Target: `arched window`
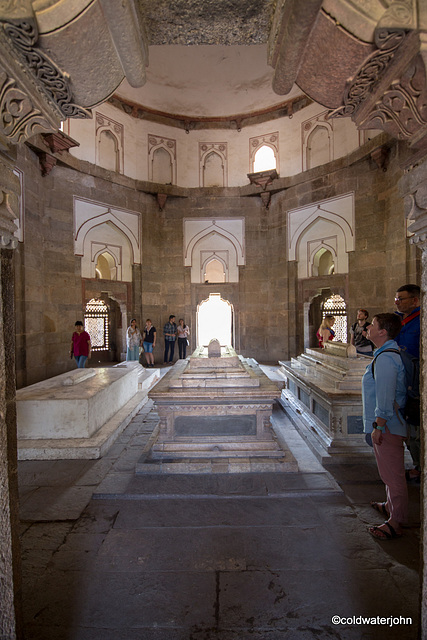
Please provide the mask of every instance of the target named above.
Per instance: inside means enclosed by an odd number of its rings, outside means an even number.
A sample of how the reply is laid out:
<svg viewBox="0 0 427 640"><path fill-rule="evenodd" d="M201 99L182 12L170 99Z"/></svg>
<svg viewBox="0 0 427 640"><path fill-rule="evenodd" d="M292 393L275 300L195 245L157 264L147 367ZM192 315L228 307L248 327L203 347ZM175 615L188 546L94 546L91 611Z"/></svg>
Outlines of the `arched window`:
<svg viewBox="0 0 427 640"><path fill-rule="evenodd" d="M335 322L333 328L335 335L334 340L347 343L347 318L346 305L344 300L339 294L334 294L326 300L325 300L322 306L322 319L327 315L333 315L335 318Z"/></svg>
<svg viewBox="0 0 427 640"><path fill-rule="evenodd" d="M210 260L206 266L206 270L204 276L204 283L222 283L226 281L225 276L224 266L222 262L215 258Z"/></svg>
<svg viewBox="0 0 427 640"><path fill-rule="evenodd" d="M108 307L102 300L96 299L91 299L87 304L85 309L84 320L85 329L91 338L91 346L93 351L105 351L109 349L108 324Z"/></svg>
<svg viewBox="0 0 427 640"><path fill-rule="evenodd" d="M258 172L270 170L276 168L276 157L274 151L271 147L267 145L263 145L256 151L254 160L253 171Z"/></svg>
<svg viewBox="0 0 427 640"><path fill-rule="evenodd" d="M334 258L331 251L323 247L318 250L314 256L313 261L313 276L317 276L332 275L335 269Z"/></svg>
<svg viewBox="0 0 427 640"><path fill-rule="evenodd" d="M108 252L104 252L98 256L98 257L95 269L96 278L107 280L117 280L117 267L116 262L113 256Z"/></svg>

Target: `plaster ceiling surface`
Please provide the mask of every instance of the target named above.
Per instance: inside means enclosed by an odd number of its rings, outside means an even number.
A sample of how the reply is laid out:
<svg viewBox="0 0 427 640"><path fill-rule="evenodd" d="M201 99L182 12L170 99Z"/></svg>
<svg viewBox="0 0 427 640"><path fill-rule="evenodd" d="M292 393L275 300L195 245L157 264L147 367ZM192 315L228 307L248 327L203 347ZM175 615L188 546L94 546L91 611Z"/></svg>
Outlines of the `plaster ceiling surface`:
<svg viewBox="0 0 427 640"><path fill-rule="evenodd" d="M154 110L180 116L209 117L226 117L256 112L282 104L284 100L303 93L296 88L285 98L276 94L272 89L273 69L267 65L267 44L275 8L276 0L173 0L134 0L142 23L145 27L149 44L149 59L146 71L147 83L139 89L134 89L124 80L116 93L120 97Z"/></svg>
<svg viewBox="0 0 427 640"><path fill-rule="evenodd" d="M181 45L149 46L149 65L146 70L147 82L142 88L134 89L124 80L116 92L120 97L156 110L171 114L201 117L224 117L255 112L282 104L283 101L302 94L296 86L286 97L277 95L272 88L273 69L267 65L267 45L210 45L188 46Z"/></svg>

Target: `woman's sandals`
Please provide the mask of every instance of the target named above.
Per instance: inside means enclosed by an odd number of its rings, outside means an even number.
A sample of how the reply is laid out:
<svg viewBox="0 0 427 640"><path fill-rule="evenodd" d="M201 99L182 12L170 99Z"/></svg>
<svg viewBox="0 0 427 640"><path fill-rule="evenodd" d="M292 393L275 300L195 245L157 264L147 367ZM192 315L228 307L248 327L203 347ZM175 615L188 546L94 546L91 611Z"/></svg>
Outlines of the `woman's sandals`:
<svg viewBox="0 0 427 640"><path fill-rule="evenodd" d="M402 533L397 533L390 523L386 521L382 525L376 526L368 527L368 532L376 539L384 541L402 537ZM388 529L388 531L380 527L386 526Z"/></svg>
<svg viewBox="0 0 427 640"><path fill-rule="evenodd" d="M388 518L390 517L390 515L386 507L386 502L378 502L372 501L371 503L370 501L370 506L375 510L382 514L384 516Z"/></svg>

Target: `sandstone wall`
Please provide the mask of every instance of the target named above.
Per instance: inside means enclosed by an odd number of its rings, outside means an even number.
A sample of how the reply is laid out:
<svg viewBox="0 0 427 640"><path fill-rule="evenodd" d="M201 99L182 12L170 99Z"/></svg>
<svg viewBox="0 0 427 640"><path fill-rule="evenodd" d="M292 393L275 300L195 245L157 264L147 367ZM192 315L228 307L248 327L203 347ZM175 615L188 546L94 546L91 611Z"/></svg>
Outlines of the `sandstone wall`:
<svg viewBox="0 0 427 640"><path fill-rule="evenodd" d="M69 343L75 320L83 317L84 304L97 293L109 295L121 305L127 305L127 322L133 316L142 325L149 316L158 332L158 346L155 353L156 362L163 362L162 328L171 313L184 318L191 328L191 348L196 346L196 307L212 293L219 293L233 305L235 344L236 351L264 362L275 362L298 354L304 347L304 320L308 303L321 291L328 288L344 297L347 302L350 322L361 305L372 313L393 309L394 291L403 283L417 279L418 268L416 250L407 242L402 202L395 187L402 173L395 145L391 145L386 172L373 161L370 152L376 145L372 142L347 157L289 178L275 180L269 210L265 208L256 188L167 189L168 196L164 209L160 210L152 186L107 171L83 161L63 159L47 177L41 178L36 155L26 147L21 150L18 165L24 171L25 191L25 239L16 252L17 365L18 385L23 386L55 375L75 366L68 358ZM134 265L132 284L80 279L80 257L74 255L73 232L73 195L140 212L141 217L141 265ZM297 263L287 261L287 210L351 192L355 195L355 251L349 254L349 273L298 280ZM183 265L183 218L245 217L246 265L239 267L239 282L218 285L190 284L190 268Z"/></svg>

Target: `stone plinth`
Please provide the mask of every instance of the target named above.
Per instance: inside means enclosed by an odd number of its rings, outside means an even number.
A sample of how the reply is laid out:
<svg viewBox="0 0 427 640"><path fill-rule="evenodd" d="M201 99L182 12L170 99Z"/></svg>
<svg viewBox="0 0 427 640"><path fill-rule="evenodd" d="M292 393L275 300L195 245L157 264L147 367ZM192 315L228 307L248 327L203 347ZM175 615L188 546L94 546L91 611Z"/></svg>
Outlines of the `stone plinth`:
<svg viewBox="0 0 427 640"><path fill-rule="evenodd" d="M355 457L372 455L372 450L365 443L363 432L361 386L361 381L367 365L371 359L369 356L355 355L351 345L330 343L324 349L312 348L289 362L280 362L282 375L286 378L286 388L282 390L281 403L295 424L302 432L324 463L334 459L338 462L353 461Z"/></svg>
<svg viewBox="0 0 427 640"><path fill-rule="evenodd" d="M170 472L210 471L214 460L217 471L248 471L256 458L260 470L296 471L297 465L289 451L283 451L276 442L270 423L273 402L280 397L280 391L253 360L250 365L244 358L239 357L231 347L221 347L221 356L210 357L204 348L197 349L188 360L179 360L148 395L156 404L160 419L159 435L148 459L137 466L137 472L149 472L163 470Z"/></svg>
<svg viewBox="0 0 427 640"><path fill-rule="evenodd" d="M159 377L159 371L147 372L136 362L123 367L117 367L75 370L19 390L17 395L18 451L19 459L92 459L101 457L108 449L132 418L147 400L147 390ZM146 379L141 383L141 371Z"/></svg>

